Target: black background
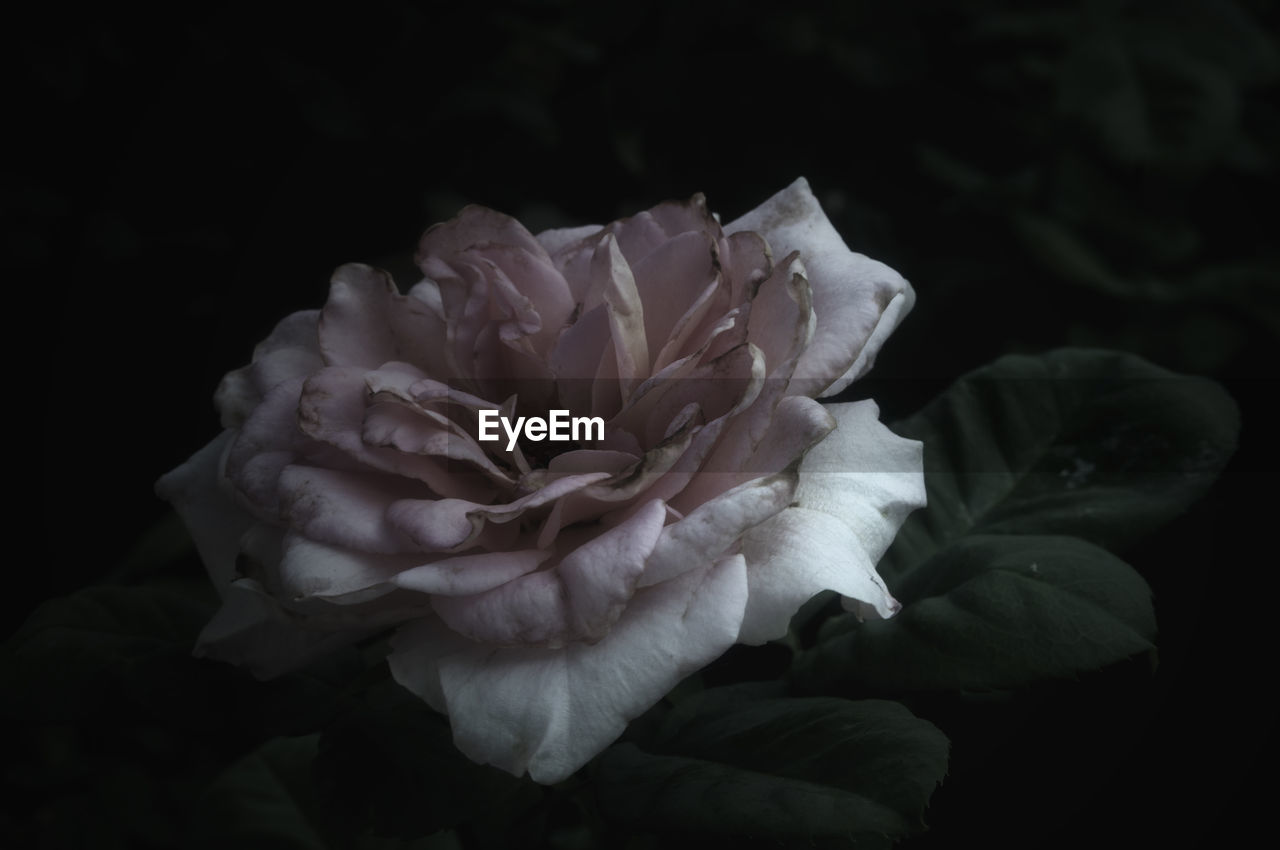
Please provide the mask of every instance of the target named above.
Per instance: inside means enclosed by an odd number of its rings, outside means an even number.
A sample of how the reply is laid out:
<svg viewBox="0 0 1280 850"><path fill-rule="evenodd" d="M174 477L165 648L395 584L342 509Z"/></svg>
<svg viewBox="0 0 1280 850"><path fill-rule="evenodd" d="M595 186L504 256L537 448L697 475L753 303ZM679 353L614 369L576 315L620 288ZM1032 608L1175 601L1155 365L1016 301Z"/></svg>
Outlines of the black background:
<svg viewBox="0 0 1280 850"><path fill-rule="evenodd" d="M1272 3L1060 4L1037 25L1006 26L1016 2L937 4L920 2L803 8L657 2L628 7L563 1L436 8L370 2L357 14L292 16L207 9L139 15L116 10L24 22L9 133L20 149L5 166L6 203L17 215L4 237L13 269L10 338L22 341L20 423L40 422L44 520L32 553L14 562L21 579L5 600L9 631L35 603L105 577L168 508L151 495L153 481L219 432L210 397L217 383L285 313L322 304L332 269L357 260L402 270L421 230L473 201L516 215L532 229L604 221L701 190L727 221L804 174L852 247L897 267L918 289L918 306L850 397L876 397L888 422L915 410L955 377L1004 353L1082 344L1128 349L1173 369L1221 380L1243 406L1241 449L1213 494L1154 539L1125 555L1153 585L1161 630L1159 664L1138 658L1079 681L931 706L953 743L951 771L926 816L931 830L907 846L1232 845L1268 817L1272 789L1274 552L1275 431L1267 417L1276 359L1275 200L1277 141L1276 9ZM1143 78L1144 101L1123 101L1109 114L1148 123L1150 145L1136 154L1077 104L1101 99L1075 50L1103 20L1221 72L1217 97L1178 99L1178 74ZM1083 284L1022 241L1011 221L1026 210L1067 223L1126 280L1169 280L1164 291L1116 293ZM1263 280L1242 290L1184 284L1199 272L1229 263L1251 263ZM4 823L39 841L43 797L27 793ZM977 185L945 177L937 151L985 176Z"/></svg>

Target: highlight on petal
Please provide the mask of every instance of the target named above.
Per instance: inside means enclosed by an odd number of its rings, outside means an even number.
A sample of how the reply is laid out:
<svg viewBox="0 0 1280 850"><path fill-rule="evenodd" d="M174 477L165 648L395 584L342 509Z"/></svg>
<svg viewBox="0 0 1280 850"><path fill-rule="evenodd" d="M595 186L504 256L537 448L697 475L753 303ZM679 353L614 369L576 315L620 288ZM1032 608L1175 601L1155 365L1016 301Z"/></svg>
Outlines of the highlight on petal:
<svg viewBox="0 0 1280 850"><path fill-rule="evenodd" d="M785 635L792 615L803 602L824 589L870 605L882 617L892 616L899 608L876 571L876 565L909 512L925 505L921 443L897 437L877 420L878 410L872 401L827 406L838 423L834 432L810 451L802 463L794 505L745 534L742 550L748 561L751 593L739 641L756 644Z"/></svg>

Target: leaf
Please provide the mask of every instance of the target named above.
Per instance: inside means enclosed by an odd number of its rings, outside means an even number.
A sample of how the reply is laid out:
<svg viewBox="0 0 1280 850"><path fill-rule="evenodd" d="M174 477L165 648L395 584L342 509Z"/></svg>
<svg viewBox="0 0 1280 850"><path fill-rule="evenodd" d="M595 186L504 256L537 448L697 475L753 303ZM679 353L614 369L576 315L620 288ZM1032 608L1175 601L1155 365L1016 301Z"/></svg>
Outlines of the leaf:
<svg viewBox="0 0 1280 850"><path fill-rule="evenodd" d="M447 721L393 681L385 681L370 689L360 707L325 731L321 739L317 770L321 792L329 807L340 814L349 828L360 831L372 826L378 834L418 838L484 814L491 820L498 811L512 812L519 808L517 794L531 792L530 784L489 766L472 763L455 748Z"/></svg>
<svg viewBox="0 0 1280 850"><path fill-rule="evenodd" d="M333 845L326 840L320 818L320 810L310 771L316 753L318 735L273 739L229 767L210 784L201 800L201 806L194 819L194 844L211 848L232 847L245 848L296 848L300 850L327 850Z"/></svg>
<svg viewBox="0 0 1280 850"><path fill-rule="evenodd" d="M125 587L105 586L86 588L72 595L47 601L36 609L6 644L0 676L15 697L8 707L20 715L59 719L79 716L103 699L135 663L189 654L196 633L212 613L212 590L203 583L197 587Z"/></svg>
<svg viewBox="0 0 1280 850"><path fill-rule="evenodd" d="M162 518L141 534L133 546L110 573L109 580L115 584L123 584L144 579L172 568L194 550L192 539L176 511L169 511Z"/></svg>
<svg viewBox="0 0 1280 850"><path fill-rule="evenodd" d="M1004 689L1099 668L1151 648L1157 627L1149 590L1143 578L1126 563L1097 546L1073 537L1006 535L972 535L946 548L908 576L896 591L905 608L891 619L860 622L848 614L826 623L815 648L798 655L792 672L798 687L827 693L833 689L896 693L926 689Z"/></svg>
<svg viewBox="0 0 1280 850"><path fill-rule="evenodd" d="M295 735L319 729L343 704L345 686L364 669L355 650L336 652L303 671L261 683L239 667L191 657L196 635L212 615L215 603L213 590L203 579L192 582L128 587L93 586L40 605L7 643L0 661L0 679L14 697L5 703L7 715L23 720L71 721L100 716L111 707L135 714L140 709L170 726L204 731L235 726L255 735Z"/></svg>
<svg viewBox="0 0 1280 850"><path fill-rule="evenodd" d="M1214 482L1235 449L1239 424L1237 406L1227 393L1210 380L1173 374L1130 354L1065 348L1040 356L1009 356L965 376L918 413L893 426L897 434L924 441L928 508L909 517L879 568L894 587L905 573L966 534L1074 534L1109 549L1123 548L1182 512Z"/></svg>
<svg viewBox="0 0 1280 850"><path fill-rule="evenodd" d="M727 834L764 839L813 839L903 835L920 829L923 810L934 788L946 772L948 741L941 732L897 703L876 700L856 702L833 698L756 698L751 688L728 687L709 690L681 704L667 719L661 733L645 750L633 743L616 744L599 758L595 777L601 813L633 830Z"/></svg>

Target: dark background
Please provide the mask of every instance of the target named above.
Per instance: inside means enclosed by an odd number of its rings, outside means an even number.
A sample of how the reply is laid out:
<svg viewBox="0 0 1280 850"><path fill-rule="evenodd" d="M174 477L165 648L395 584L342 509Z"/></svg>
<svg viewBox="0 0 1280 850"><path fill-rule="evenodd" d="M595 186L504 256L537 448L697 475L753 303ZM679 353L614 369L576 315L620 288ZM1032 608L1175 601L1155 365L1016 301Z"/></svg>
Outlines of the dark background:
<svg viewBox="0 0 1280 850"><path fill-rule="evenodd" d="M1077 345L1118 348L1223 382L1242 405L1241 449L1210 497L1127 557L1152 584L1161 628L1158 664L1142 658L1076 681L936 706L933 718L953 740L951 771L926 817L931 830L907 846L1233 845L1269 815L1273 780L1274 550L1274 423L1268 419L1280 325L1275 237L1280 131L1276 5L1267 2L1049 3L1030 11L1014 2L751 4L533 2L436 8L371 2L350 16L287 16L206 9L146 16L113 11L24 22L9 134L21 149L5 165L6 257L16 261L10 336L31 335L18 370L42 431L43 545L16 566L22 591L6 596L6 634L41 600L111 576L168 509L151 495L153 481L219 432L211 392L283 314L323 303L331 270L352 260L403 268L421 230L473 201L514 214L532 229L604 221L701 190L727 222L804 174L851 247L891 264L915 284L919 304L851 397L876 397L888 422L912 412L957 376L1002 354ZM32 755L12 763L9 826L46 845L65 798L97 794L93 775L68 785Z"/></svg>

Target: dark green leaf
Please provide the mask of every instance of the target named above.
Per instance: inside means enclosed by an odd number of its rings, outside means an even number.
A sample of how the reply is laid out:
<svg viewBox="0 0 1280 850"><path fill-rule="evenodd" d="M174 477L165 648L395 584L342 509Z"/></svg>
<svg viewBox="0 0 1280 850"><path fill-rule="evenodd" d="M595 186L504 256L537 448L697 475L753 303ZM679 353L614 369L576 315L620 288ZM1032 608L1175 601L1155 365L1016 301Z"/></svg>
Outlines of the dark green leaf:
<svg viewBox="0 0 1280 850"><path fill-rule="evenodd" d="M721 688L708 691L681 704L665 721L663 730L645 750L631 743L616 745L599 758L596 774L599 804L604 814L631 829L659 832L730 834L763 839L814 839L905 834L919 829L925 804L946 770L948 741L938 730L897 703L881 701L854 702L835 698L759 698L751 688Z"/></svg>
<svg viewBox="0 0 1280 850"><path fill-rule="evenodd" d="M191 537L176 511L171 511L145 531L112 571L109 578L112 583L121 584L144 579L172 568L195 549Z"/></svg>
<svg viewBox="0 0 1280 850"><path fill-rule="evenodd" d="M814 648L797 656L793 674L800 687L815 690L848 689L881 692L958 688L977 689L1004 688L1096 669L1150 648L1157 628L1148 585L1133 569L1110 553L1079 538L1011 535L973 535L951 545L911 573L897 590L905 608L891 619L862 622L848 614L827 623Z"/></svg>
<svg viewBox="0 0 1280 850"><path fill-rule="evenodd" d="M1124 547L1182 512L1215 480L1237 445L1238 415L1234 402L1217 384L1204 379L1177 375L1126 353L1065 348L1042 356L1009 356L964 377L918 413L894 426L899 434L924 441L928 507L909 518L880 567L891 583L951 542L971 533L1074 534L1108 548Z"/></svg>
<svg viewBox="0 0 1280 850"><path fill-rule="evenodd" d="M326 841L310 767L316 755L318 735L273 739L225 770L207 789L193 823L193 844L213 848L296 848L300 850L326 850L333 845Z"/></svg>
<svg viewBox="0 0 1280 850"><path fill-rule="evenodd" d="M471 762L455 748L447 721L394 682L388 680L370 689L361 707L324 732L317 767L321 791L330 807L341 816L348 829L359 831L372 827L378 834L417 838L466 821L479 815L520 808L512 800L521 792L537 797L540 790L495 768Z"/></svg>
<svg viewBox="0 0 1280 850"><path fill-rule="evenodd" d="M364 670L356 650L338 651L301 672L262 683L235 666L191 657L195 638L214 612L215 595L206 581L128 587L96 586L42 604L7 643L0 664L0 680L13 695L4 708L14 717L26 720L76 720L100 715L110 704L163 719L167 725L204 731L236 725L256 736L297 735L322 727L344 701L343 689Z"/></svg>
<svg viewBox="0 0 1280 850"><path fill-rule="evenodd" d="M77 716L100 702L135 663L189 655L197 633L213 612L212 590L204 584L169 587L93 587L41 604L6 644L0 677L15 698L8 706L19 714L54 719Z"/></svg>

